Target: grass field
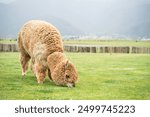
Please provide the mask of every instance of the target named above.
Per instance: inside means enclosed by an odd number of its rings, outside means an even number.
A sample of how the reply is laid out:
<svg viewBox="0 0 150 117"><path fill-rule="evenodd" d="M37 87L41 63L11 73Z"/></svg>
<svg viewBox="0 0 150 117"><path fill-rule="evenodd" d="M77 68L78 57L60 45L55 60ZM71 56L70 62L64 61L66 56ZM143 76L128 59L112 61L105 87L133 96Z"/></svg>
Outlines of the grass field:
<svg viewBox="0 0 150 117"><path fill-rule="evenodd" d="M146 47L150 47L150 41L143 41L129 40L96 40L90 39L92 40L63 40L63 43L66 44L72 44L77 45L75 44L88 45L99 45L114 46L139 46ZM0 40L0 43L18 43L14 40Z"/></svg>
<svg viewBox="0 0 150 117"><path fill-rule="evenodd" d="M99 45L114 46L139 46L146 47L150 47L150 41L143 41L129 40L94 40L90 39L92 40L64 40L64 43L67 44L77 44L81 45L79 44L84 45Z"/></svg>
<svg viewBox="0 0 150 117"><path fill-rule="evenodd" d="M76 53L66 53L68 57L76 66L78 71L79 77L79 81L75 88L70 88L57 86L52 82L50 82L47 77L45 81L42 85L37 85L36 79L29 69L27 76L23 77L21 75L21 71L19 62L18 57L19 53L0 53L0 99L32 99L36 100L41 99L45 100L46 99L58 99L69 100L88 99L86 100L92 99L96 100L111 99L142 99L140 100L146 99L150 99L150 55L146 54L111 54L113 55L108 54Z"/></svg>
<svg viewBox="0 0 150 117"><path fill-rule="evenodd" d="M6 39L0 39L0 43L13 44L17 43L16 39L10 39L12 40Z"/></svg>

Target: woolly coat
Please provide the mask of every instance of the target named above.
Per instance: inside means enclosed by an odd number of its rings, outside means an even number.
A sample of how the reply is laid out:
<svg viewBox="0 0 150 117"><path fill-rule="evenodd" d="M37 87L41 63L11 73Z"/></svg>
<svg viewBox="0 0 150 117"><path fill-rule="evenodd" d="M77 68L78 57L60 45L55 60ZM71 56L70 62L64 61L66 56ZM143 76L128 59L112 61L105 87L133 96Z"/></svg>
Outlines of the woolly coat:
<svg viewBox="0 0 150 117"><path fill-rule="evenodd" d="M52 25L44 21L34 20L28 22L24 25L19 33L18 38L18 43L19 49L21 53L21 61L23 74L25 73L26 69L26 62L31 58L33 69L33 71L37 78L39 84L40 83L44 81L46 69L48 69L48 72L49 78L53 80L56 84L61 85L66 85L69 87L75 86L75 82L77 81L77 73L75 68L73 64L70 62L68 60L63 52L64 52L63 47L61 36L58 30Z"/></svg>
<svg viewBox="0 0 150 117"><path fill-rule="evenodd" d="M58 30L52 25L44 21L34 20L33 20L26 23L21 30L19 34L18 41L19 45L18 45L20 49L21 53L24 53L29 55L33 60L33 62L35 58L38 63L39 63L43 62L41 63L45 66L47 66L46 63L48 55L52 54L54 52L63 52L63 46L61 36Z"/></svg>

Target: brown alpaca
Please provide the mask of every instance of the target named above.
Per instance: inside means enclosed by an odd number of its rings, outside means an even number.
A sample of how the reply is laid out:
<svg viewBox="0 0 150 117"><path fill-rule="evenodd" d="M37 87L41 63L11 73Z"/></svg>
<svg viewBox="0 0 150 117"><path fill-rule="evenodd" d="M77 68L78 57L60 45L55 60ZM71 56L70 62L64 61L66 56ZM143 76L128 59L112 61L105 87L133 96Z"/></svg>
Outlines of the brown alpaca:
<svg viewBox="0 0 150 117"><path fill-rule="evenodd" d="M34 74L36 75L38 83L43 83L44 80L46 76L46 72L48 69L48 75L51 80L55 82L55 84L60 85L71 87L74 86L77 80L77 74L76 70L74 66L66 57L64 53L62 41L59 31L52 25L44 21L34 20L27 22L22 28L19 33L18 38L18 46L21 54L20 55L20 60L22 68L22 75L25 75L28 67L28 62L31 58L31 68Z"/></svg>

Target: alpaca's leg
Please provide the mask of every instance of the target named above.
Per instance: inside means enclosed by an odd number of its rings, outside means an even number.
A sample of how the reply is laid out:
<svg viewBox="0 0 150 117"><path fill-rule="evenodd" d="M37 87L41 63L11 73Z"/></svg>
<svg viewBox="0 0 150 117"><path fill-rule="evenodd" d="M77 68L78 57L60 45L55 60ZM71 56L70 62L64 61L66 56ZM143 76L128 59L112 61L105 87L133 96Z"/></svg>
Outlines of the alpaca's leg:
<svg viewBox="0 0 150 117"><path fill-rule="evenodd" d="M53 81L53 79L52 79L50 70L48 68L48 75L50 80Z"/></svg>
<svg viewBox="0 0 150 117"><path fill-rule="evenodd" d="M35 72L37 79L38 84L39 83L43 83L44 80L46 76L46 68L42 65L37 63L33 64L35 65Z"/></svg>
<svg viewBox="0 0 150 117"><path fill-rule="evenodd" d="M26 75L26 72L28 68L28 61L30 60L30 56L25 54L21 54L20 57L20 61L22 69L22 74L23 76Z"/></svg>
<svg viewBox="0 0 150 117"><path fill-rule="evenodd" d="M34 75L36 75L35 66L35 59L31 58L31 62L30 65L31 71L32 71Z"/></svg>

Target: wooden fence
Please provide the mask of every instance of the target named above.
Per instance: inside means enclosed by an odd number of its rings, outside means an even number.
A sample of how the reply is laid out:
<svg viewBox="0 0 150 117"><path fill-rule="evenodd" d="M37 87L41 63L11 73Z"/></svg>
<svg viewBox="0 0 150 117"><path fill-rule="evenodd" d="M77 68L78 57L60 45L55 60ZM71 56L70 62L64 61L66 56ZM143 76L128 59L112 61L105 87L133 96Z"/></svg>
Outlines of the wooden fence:
<svg viewBox="0 0 150 117"><path fill-rule="evenodd" d="M64 50L68 52L81 52L85 53L83 52L88 53L139 53L150 54L150 47L139 47L123 46L102 46L86 45L64 45ZM18 52L18 49L17 44L0 44L0 52Z"/></svg>
<svg viewBox="0 0 150 117"><path fill-rule="evenodd" d="M65 51L70 52L80 52L95 53L141 53L150 54L150 47L140 47L124 46L95 46L89 45L91 46L83 45L65 45L64 47Z"/></svg>
<svg viewBox="0 0 150 117"><path fill-rule="evenodd" d="M0 44L0 52L18 52L18 49L17 44Z"/></svg>

